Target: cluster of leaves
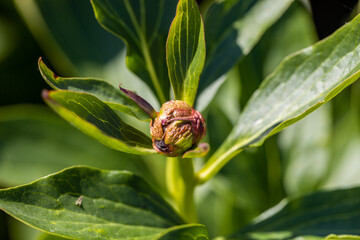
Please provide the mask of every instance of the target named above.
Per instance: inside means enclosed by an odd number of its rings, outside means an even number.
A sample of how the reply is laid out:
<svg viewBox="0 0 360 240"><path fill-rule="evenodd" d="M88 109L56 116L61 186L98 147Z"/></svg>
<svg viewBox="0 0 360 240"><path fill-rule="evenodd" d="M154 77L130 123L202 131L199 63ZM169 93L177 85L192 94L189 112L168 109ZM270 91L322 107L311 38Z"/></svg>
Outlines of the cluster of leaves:
<svg viewBox="0 0 360 240"><path fill-rule="evenodd" d="M292 0L236 1L214 2L204 15L204 24L194 0L131 1L123 0L93 0L92 4L95 15L100 24L123 40L127 45L126 66L149 87L143 90L155 107L170 99L170 82L174 91L174 96L207 113L210 123L212 115L215 122L209 133L209 140L214 150L196 176L199 183L209 180L231 159L246 148L260 145L269 137L301 119L331 99L360 76L360 49L359 45L360 17L355 18L328 38L285 58L275 70L266 78L252 95L236 121L231 107L236 100L230 104L230 117L226 116L226 106L220 105L220 114L216 114L216 101L222 101L220 92L214 101L215 95L226 80L231 84L237 81L236 71L245 67L251 56L255 56L267 30L295 5ZM124 239L130 237L137 239L209 239L208 230L201 224L189 224L156 192L141 178L128 172L101 170L85 167L72 167L29 184L0 191L0 207L11 215L32 226L48 233L74 239ZM44 99L58 114L88 135L109 147L127 153L143 155L154 154L149 136L135 126L127 124L128 120L141 122L149 119L137 106L110 83L96 78L63 78L56 75L40 59L39 68L42 76L56 91L43 91ZM358 200L359 188L319 192L308 196L289 198L263 214L257 219L225 239L287 239L303 236L310 239L317 239L332 233L327 239L359 239L355 236L341 236L341 234L360 234L358 227L360 215L356 210L360 204ZM38 126L28 133L29 137L34 134L55 136L53 146L65 139L76 142L86 141L84 156L70 158L69 166L80 162L84 158L84 163L100 167L131 170L141 175L161 190L147 168L157 168L151 159L114 152L99 145L82 135L72 135L72 130L51 114L35 115L39 108L27 109L21 115L9 108L1 110L7 114L0 114L2 129L22 131L18 127L20 121ZM65 56L62 67L84 69L74 51L69 50L68 55L74 59L71 64ZM230 133L224 130L212 141L221 121L221 115L225 115L233 128ZM5 182L18 184L19 179L5 174L7 167L1 175ZM45 9L43 15L52 14L44 0L39 6ZM244 90L249 85L245 76L241 80ZM69 154L81 151L80 146L75 146ZM39 155L46 154L48 149L40 148ZM53 33L59 42L61 31ZM16 1L20 11L24 5L20 1ZM96 157L96 149L106 155ZM23 148L22 141L13 147ZM289 141L285 141L284 148L289 147ZM105 48L106 38L100 45ZM5 166L12 162L3 160ZM99 158L108 160L99 163ZM36 6L37 1L29 1ZM66 165L58 160L60 166ZM231 68L232 74L226 75ZM119 76L116 81L123 81ZM124 84L131 84L124 79Z"/></svg>

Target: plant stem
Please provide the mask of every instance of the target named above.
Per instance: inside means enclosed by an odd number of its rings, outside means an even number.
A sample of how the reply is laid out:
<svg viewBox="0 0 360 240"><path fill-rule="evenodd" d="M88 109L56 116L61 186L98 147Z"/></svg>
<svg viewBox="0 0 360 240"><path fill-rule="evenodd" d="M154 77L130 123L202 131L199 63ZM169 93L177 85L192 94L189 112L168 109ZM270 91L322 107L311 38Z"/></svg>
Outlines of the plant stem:
<svg viewBox="0 0 360 240"><path fill-rule="evenodd" d="M166 178L167 188L169 193L172 197L175 205L178 211L186 221L191 222L197 222L197 216L194 201L194 189L196 184L193 163L192 159L186 158L167 158L166 173Z"/></svg>
<svg viewBox="0 0 360 240"><path fill-rule="evenodd" d="M222 148L219 148L217 152L214 153L202 168L196 175L196 184L202 184L204 183L216 175L232 158L242 151L242 149L236 149L235 145L233 150L231 147L229 150L225 151L224 152ZM225 148L226 150L226 147L222 147Z"/></svg>

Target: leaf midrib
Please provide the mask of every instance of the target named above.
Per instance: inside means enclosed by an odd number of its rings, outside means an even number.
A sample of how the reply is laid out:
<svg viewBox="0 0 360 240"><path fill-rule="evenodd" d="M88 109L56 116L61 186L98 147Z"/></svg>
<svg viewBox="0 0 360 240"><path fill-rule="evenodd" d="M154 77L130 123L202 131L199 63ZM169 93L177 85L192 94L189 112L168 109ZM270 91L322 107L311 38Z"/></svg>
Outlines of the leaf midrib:
<svg viewBox="0 0 360 240"><path fill-rule="evenodd" d="M154 86L155 90L158 95L159 99L162 103L166 101L166 99L159 82L150 54L149 47L142 32L141 28L140 28L135 16L129 3L127 0L125 0L125 5L129 5L130 9L129 12L132 23L133 22L136 32L140 39L140 43L134 35L132 31L122 22L120 17L117 18L112 15L117 15L109 12L106 7L104 7L100 2L99 5L101 7L102 11L106 13L108 18L112 19L115 22L122 26L131 37L136 44L142 52L145 60L146 66L145 66L148 71L151 80ZM109 29L109 30L122 39L126 42L129 48L129 42L117 33ZM104 24L100 24L106 29L108 29ZM98 19L99 14L95 11ZM159 21L159 25L162 23Z"/></svg>
<svg viewBox="0 0 360 240"><path fill-rule="evenodd" d="M146 67L148 70L151 79L156 91L158 94L160 102L162 103L166 101L166 99L159 82L159 80L156 72L154 66L152 59L150 55L150 52L148 44L145 38L146 38L146 29L145 24L143 25L145 26L140 26L138 21L137 20L132 8L128 0L124 0L125 5L130 17L132 22L133 22L134 26L139 38L140 38L140 48L142 49L144 58L146 63ZM146 17L142 15L141 18L141 22L143 23L145 22L146 18ZM140 1L141 9L144 8L144 1L142 0Z"/></svg>

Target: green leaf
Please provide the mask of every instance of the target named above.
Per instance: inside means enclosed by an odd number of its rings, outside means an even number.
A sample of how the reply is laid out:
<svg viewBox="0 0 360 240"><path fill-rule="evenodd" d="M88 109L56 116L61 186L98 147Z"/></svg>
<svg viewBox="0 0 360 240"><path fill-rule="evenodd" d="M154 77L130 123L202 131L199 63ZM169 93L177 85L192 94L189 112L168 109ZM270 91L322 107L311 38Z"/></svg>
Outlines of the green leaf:
<svg viewBox="0 0 360 240"><path fill-rule="evenodd" d="M331 235L327 236L325 240L340 240L338 239L345 240L359 240L360 238L360 236L348 235Z"/></svg>
<svg viewBox="0 0 360 240"><path fill-rule="evenodd" d="M238 110L243 109L251 96L265 78L276 69L276 68L286 56L305 48L317 42L318 40L314 26L313 20L308 11L301 2L295 1L286 11L280 19L269 29L267 31L249 54L244 57L234 68L239 72L237 77L240 77L241 85L238 89L241 91L240 102L241 106ZM233 116L238 120L239 114Z"/></svg>
<svg viewBox="0 0 360 240"><path fill-rule="evenodd" d="M0 18L0 62L4 61L14 50L16 46L15 33L16 32L12 29L15 29L15 25L12 23L7 22L5 17L1 17L3 18Z"/></svg>
<svg viewBox="0 0 360 240"><path fill-rule="evenodd" d="M169 99L169 83L168 74L165 61L166 57L165 48L166 38L171 21L175 14L177 0L155 0L151 1L147 0L91 0L96 18L102 26L125 41L128 47L126 63L130 70L132 71L150 86L156 94L159 99L162 103Z"/></svg>
<svg viewBox="0 0 360 240"><path fill-rule="evenodd" d="M306 118L302 121L296 123L283 131L279 137L279 145L281 149L281 155L284 156L283 167L283 177L284 187L288 195L298 195L315 191L324 184L324 179L329 177L330 158L331 154L330 149L329 142L333 136L331 133L331 110L329 105L324 105L323 107Z"/></svg>
<svg viewBox="0 0 360 240"><path fill-rule="evenodd" d="M324 175L321 183L323 188L342 188L348 186L358 186L360 183L360 177L356 170L360 165L359 161L360 151L360 136L358 132L354 129L358 126L358 122L351 122L347 121L342 123L348 124L348 129L353 132L348 132L348 135L343 135L346 131L340 135L339 132L335 132L331 135L333 140L335 141L332 146L340 142L340 139L333 139L336 137L346 136L347 139L342 139L341 145L342 149L337 149L337 151L332 147L330 153L332 157L330 165L328 171ZM356 134L355 137L351 135ZM340 130L345 130L344 128ZM339 147L340 143L337 147Z"/></svg>
<svg viewBox="0 0 360 240"><path fill-rule="evenodd" d="M360 16L358 16L327 39L301 51L294 55L284 60L279 66L264 82L251 98L240 118L237 127L234 131L238 144L241 140L242 145L246 142L250 145L259 145L268 137L278 132L309 114L317 108L334 97L346 87L358 79L360 75L360 59L358 56L360 49L358 30L360 26Z"/></svg>
<svg viewBox="0 0 360 240"><path fill-rule="evenodd" d="M157 235L156 240L175 240L173 239L180 240L208 240L210 239L206 228L204 225L196 224L188 224L186 225L176 226L168 229L163 232L158 236Z"/></svg>
<svg viewBox="0 0 360 240"><path fill-rule="evenodd" d="M324 40L285 59L279 66L261 85L257 91L253 94L244 110L240 116L236 125L232 132L224 143L207 163L203 170L199 173L200 179L204 178L208 179L210 168L214 168L215 163L218 169L245 147L261 145L265 139L301 119L334 97L346 87L358 79L360 75L360 35L357 33L360 28L360 15L349 23Z"/></svg>
<svg viewBox="0 0 360 240"><path fill-rule="evenodd" d="M198 224L186 224L188 225L183 225L172 227L163 231L157 236L153 238L149 238L149 239L158 240L175 240L173 239L180 240L209 240L209 238L207 230L205 226ZM59 237L54 235L44 234L37 240L65 240L65 238Z"/></svg>
<svg viewBox="0 0 360 240"><path fill-rule="evenodd" d="M127 239L131 237L135 239L151 239L160 234L167 228L184 223L174 211L145 181L129 172L99 170L86 167L73 167L52 175L45 177L30 184L4 190L0 190L0 208L15 217L31 226L46 232L60 236L78 239Z"/></svg>
<svg viewBox="0 0 360 240"><path fill-rule="evenodd" d="M360 193L360 188L352 188L348 189L320 192L298 198L288 200L284 200L276 206L262 214L249 225L235 234L229 237L229 239L275 239L270 236L278 235L276 239L287 239L305 235L318 236L326 236L330 234L359 234L360 214L358 210L360 206L360 200L358 197Z"/></svg>
<svg viewBox="0 0 360 240"><path fill-rule="evenodd" d="M64 0L55 3L47 0L31 0L25 1L19 0L15 0L14 4L27 25L30 31L35 38L46 55L57 70L62 73L85 76L83 74L92 76L103 77L102 72L105 66L119 54L125 47L123 43L100 27L93 15L92 7L89 0L79 0L75 1L69 0Z"/></svg>
<svg viewBox="0 0 360 240"><path fill-rule="evenodd" d="M111 84L117 89L121 82L125 88L135 90L140 95L149 101L153 106L157 107L158 103L155 96L150 88L136 76L127 69L125 61L126 53L126 49L125 44L116 37L101 27L94 16L92 6L89 0L62 0L56 3L46 0L31 0L25 1L19 0L15 0L14 4L49 61L55 70L63 76L72 76L85 77L89 76L99 78Z"/></svg>
<svg viewBox="0 0 360 240"><path fill-rule="evenodd" d="M86 134L96 139L102 143L112 148L117 150L135 154L150 154L155 152L152 148L152 142L150 138L138 130L128 125L120 119L120 117L107 105L97 98L89 94L67 91L43 91L43 97L48 105L61 116Z"/></svg>
<svg viewBox="0 0 360 240"><path fill-rule="evenodd" d="M37 240L65 240L70 238L64 238L59 236L47 234L45 233L41 235L40 236Z"/></svg>
<svg viewBox="0 0 360 240"><path fill-rule="evenodd" d="M197 110L202 111L207 107L224 80L225 74L239 61L248 54L266 31L278 20L291 4L294 0L234 0L232 1L220 1L212 6L207 13L204 19L206 38L206 46L207 58L205 64L204 70L201 77L199 89L201 101L197 102Z"/></svg>
<svg viewBox="0 0 360 240"><path fill-rule="evenodd" d="M141 110L137 104L136 104L130 99L126 97L121 94L120 90L116 89L111 85L103 80L90 78L67 78L59 77L48 68L40 58L38 63L40 72L46 82L53 88L59 90L67 90L71 91L88 93L93 95L103 101L113 109L117 110L136 117L141 120L150 120L149 116Z"/></svg>
<svg viewBox="0 0 360 240"><path fill-rule="evenodd" d="M1 234L2 238L0 239L13 240L24 240L22 239L31 240L37 240L37 239L41 233L41 232L35 229L28 226L14 218L10 216L4 212L0 212L7 217L7 224L2 225L3 227L7 227L8 235L10 237L5 236L4 238Z"/></svg>
<svg viewBox="0 0 360 240"><path fill-rule="evenodd" d="M47 106L39 105L17 105L13 106L5 106L0 108L0 147L1 151L0 164L0 186L13 186L27 183L41 177L68 167L79 164L108 169L124 170L128 170L142 176L149 182L156 185L154 178L147 167L146 162L139 155L127 154L111 149L106 146L76 130L69 124L54 113Z"/></svg>
<svg viewBox="0 0 360 240"><path fill-rule="evenodd" d="M359 157L360 151L360 136L359 113L360 109L359 105L360 101L360 84L353 84L353 85L333 101L332 106L333 128L329 139L330 159L328 170L322 180L321 187L330 189L334 189L360 185L360 177L356 170L360 167ZM349 106L346 108L343 106Z"/></svg>
<svg viewBox="0 0 360 240"><path fill-rule="evenodd" d="M167 64L169 71L169 77L174 91L175 99L186 101L191 107L194 103L195 99L200 77L205 61L205 56L206 52L205 45L204 28L199 9L195 0L180 0L177 7L176 15L172 23L170 28L166 48L167 58Z"/></svg>

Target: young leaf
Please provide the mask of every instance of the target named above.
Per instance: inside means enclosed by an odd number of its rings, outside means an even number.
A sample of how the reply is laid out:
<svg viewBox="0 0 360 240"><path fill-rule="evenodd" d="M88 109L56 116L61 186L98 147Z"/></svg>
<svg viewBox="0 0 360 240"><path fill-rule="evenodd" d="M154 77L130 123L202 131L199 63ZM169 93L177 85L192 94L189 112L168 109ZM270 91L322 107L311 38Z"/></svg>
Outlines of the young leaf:
<svg viewBox="0 0 360 240"><path fill-rule="evenodd" d="M162 103L169 99L169 83L168 74L165 61L166 58L165 49L166 38L171 21L175 14L177 0L92 0L92 5L97 19L102 26L125 41L128 47L127 56L127 67L132 71L150 86L156 94Z"/></svg>
<svg viewBox="0 0 360 240"><path fill-rule="evenodd" d="M4 190L0 190L0 208L4 210L11 215L31 226L52 234L77 239L114 239L118 240L131 238L138 239L154 239L158 235L171 234L165 229L177 225L182 224L183 220L177 215L167 202L151 189L145 181L129 172L99 170L86 167L73 167L52 175L45 177L30 184ZM166 237L162 239L170 239Z"/></svg>
<svg viewBox="0 0 360 240"><path fill-rule="evenodd" d="M207 13L204 19L206 38L206 47L207 57L203 73L201 77L199 89L199 100L196 105L196 109L200 111L204 111L224 81L224 75L239 61L246 55L247 55L260 39L265 32L279 19L292 3L294 0L236 0L232 1L219 1L212 6Z"/></svg>
<svg viewBox="0 0 360 240"><path fill-rule="evenodd" d="M186 101L191 107L195 100L199 80L205 61L205 46L204 27L197 4L195 0L180 0L177 7L176 15L171 25L166 46L166 56L169 73L169 77L174 91L175 99Z"/></svg>
<svg viewBox="0 0 360 240"><path fill-rule="evenodd" d="M244 148L248 146L256 146L261 144L267 138L301 119L334 97L346 87L355 81L360 77L360 36L357 31L360 27L360 16L358 16L331 36L324 40L285 59L273 73L262 83L260 87L251 97L232 132L224 143L212 157L204 168L199 174L200 179L205 178L207 179L215 173L214 168L219 169L229 160Z"/></svg>
<svg viewBox="0 0 360 240"><path fill-rule="evenodd" d="M91 94L103 101L108 105L115 110L117 110L136 117L141 120L150 120L149 116L140 109L138 105L133 102L133 101L122 95L120 91L108 83L102 80L89 78L63 78L58 76L49 69L40 58L38 62L39 69L41 74L44 79L52 88L60 90L68 90L78 92L82 92Z"/></svg>
<svg viewBox="0 0 360 240"><path fill-rule="evenodd" d="M229 237L229 239L261 239L274 239L270 236L278 235L277 239L288 239L307 235L324 237L330 234L360 234L359 226L360 222L360 212L356 210L360 208L360 200L358 197L360 193L360 188L352 188L339 190L320 192L294 199L284 200L276 206L262 214L251 224L241 230L237 233Z"/></svg>
<svg viewBox="0 0 360 240"><path fill-rule="evenodd" d="M152 142L150 138L138 130L128 125L120 119L120 117L107 105L97 98L89 94L67 91L49 91L43 90L43 97L47 104L62 117L88 135L96 139L102 143L112 148L117 150L135 154L150 154L155 152L152 148Z"/></svg>

